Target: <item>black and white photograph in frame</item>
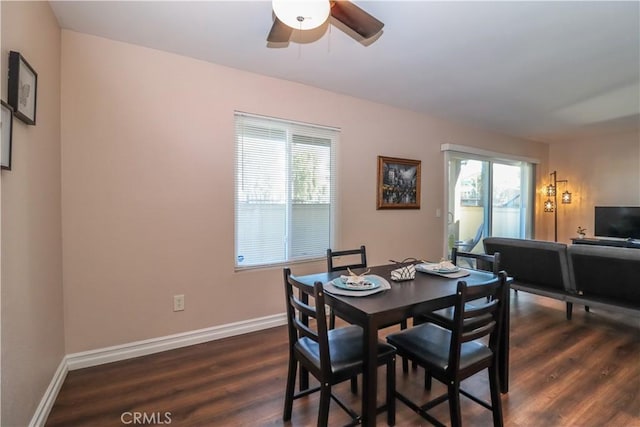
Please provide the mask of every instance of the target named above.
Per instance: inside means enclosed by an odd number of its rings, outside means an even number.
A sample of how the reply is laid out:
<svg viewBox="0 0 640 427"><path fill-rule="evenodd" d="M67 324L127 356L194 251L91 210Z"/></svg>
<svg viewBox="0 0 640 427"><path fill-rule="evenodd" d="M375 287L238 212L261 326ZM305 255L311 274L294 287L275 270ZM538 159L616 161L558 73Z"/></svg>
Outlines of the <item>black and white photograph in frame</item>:
<svg viewBox="0 0 640 427"><path fill-rule="evenodd" d="M9 57L8 103L13 107L15 117L30 125L36 125L37 75L35 71L19 52L11 51Z"/></svg>
<svg viewBox="0 0 640 427"><path fill-rule="evenodd" d="M12 136L13 114L13 108L3 101L0 101L1 105L0 124L0 165L1 169L11 170L11 158Z"/></svg>

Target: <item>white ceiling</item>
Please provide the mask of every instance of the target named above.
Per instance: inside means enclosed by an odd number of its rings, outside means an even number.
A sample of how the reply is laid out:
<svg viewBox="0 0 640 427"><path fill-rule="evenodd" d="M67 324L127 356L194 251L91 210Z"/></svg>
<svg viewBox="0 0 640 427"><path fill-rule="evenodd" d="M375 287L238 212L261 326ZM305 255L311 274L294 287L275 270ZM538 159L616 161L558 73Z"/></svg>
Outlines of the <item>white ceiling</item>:
<svg viewBox="0 0 640 427"><path fill-rule="evenodd" d="M285 48L267 48L266 37L272 24L271 2L267 1L146 1L138 2L102 1L52 1L52 8L63 28L176 53L231 67L298 82L353 96L463 122L510 135L550 142L589 132L604 132L622 128L639 129L640 118L640 1L598 2L568 1L564 2L354 1L386 24L378 40L366 46L354 40L336 26L326 24L318 29L293 35L294 40Z"/></svg>

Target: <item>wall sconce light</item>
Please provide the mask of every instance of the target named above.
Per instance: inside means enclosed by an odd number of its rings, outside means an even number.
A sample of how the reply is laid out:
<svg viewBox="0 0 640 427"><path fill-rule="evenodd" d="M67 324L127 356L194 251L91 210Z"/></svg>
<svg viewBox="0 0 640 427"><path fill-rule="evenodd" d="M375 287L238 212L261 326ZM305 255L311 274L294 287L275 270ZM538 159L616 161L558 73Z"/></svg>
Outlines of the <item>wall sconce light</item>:
<svg viewBox="0 0 640 427"><path fill-rule="evenodd" d="M560 182L567 184L569 180L557 180L557 172L553 171L550 175L552 179L551 183L546 187L546 193L549 198L547 200L544 204L544 212L550 213L554 213L554 239L557 243L557 208L558 204L557 197L557 184ZM570 204L572 200L572 195L567 189L562 193L561 198L562 204ZM553 200L550 198L553 197Z"/></svg>

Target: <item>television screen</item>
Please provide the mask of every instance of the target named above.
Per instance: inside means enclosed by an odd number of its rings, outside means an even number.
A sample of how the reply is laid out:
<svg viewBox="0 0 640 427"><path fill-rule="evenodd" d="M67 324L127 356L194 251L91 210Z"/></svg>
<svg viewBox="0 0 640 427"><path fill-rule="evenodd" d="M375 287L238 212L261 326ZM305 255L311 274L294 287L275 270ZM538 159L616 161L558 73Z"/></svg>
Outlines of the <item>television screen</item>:
<svg viewBox="0 0 640 427"><path fill-rule="evenodd" d="M640 239L640 207L595 207L595 220L594 235L600 237L623 238Z"/></svg>

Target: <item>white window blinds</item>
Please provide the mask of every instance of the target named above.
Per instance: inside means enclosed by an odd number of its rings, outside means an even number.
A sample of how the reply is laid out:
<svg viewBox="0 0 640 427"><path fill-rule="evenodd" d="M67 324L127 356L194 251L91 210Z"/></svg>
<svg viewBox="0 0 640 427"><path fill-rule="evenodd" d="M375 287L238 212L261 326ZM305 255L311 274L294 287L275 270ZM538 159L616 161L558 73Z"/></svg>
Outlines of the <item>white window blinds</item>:
<svg viewBox="0 0 640 427"><path fill-rule="evenodd" d="M252 267L322 257L333 243L335 198L335 147L340 133L336 129L298 123L240 113L235 113L236 151L235 236L236 267Z"/></svg>

